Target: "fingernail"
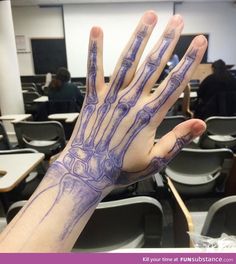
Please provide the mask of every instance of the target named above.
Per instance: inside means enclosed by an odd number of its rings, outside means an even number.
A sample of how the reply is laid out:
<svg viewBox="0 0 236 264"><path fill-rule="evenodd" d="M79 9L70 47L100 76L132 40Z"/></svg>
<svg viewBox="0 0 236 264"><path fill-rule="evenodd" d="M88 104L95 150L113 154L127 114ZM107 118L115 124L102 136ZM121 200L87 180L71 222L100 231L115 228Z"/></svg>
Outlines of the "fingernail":
<svg viewBox="0 0 236 264"><path fill-rule="evenodd" d="M194 45L200 47L204 45L205 45L206 41L206 38L202 35L200 35L196 37L194 43Z"/></svg>
<svg viewBox="0 0 236 264"><path fill-rule="evenodd" d="M100 34L100 28L98 27L93 27L91 30L91 34L92 38L98 38Z"/></svg>
<svg viewBox="0 0 236 264"><path fill-rule="evenodd" d="M151 25L155 23L157 19L157 18L156 14L152 11L147 11L149 12L146 12L143 18L143 22L146 24Z"/></svg>

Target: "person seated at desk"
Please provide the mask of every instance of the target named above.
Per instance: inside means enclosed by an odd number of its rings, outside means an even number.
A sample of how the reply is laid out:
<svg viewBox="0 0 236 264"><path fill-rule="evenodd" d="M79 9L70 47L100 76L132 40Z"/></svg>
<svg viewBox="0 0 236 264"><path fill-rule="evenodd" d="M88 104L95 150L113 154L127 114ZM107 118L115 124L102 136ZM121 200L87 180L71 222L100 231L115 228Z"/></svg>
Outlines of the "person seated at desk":
<svg viewBox="0 0 236 264"><path fill-rule="evenodd" d="M52 101L69 101L76 102L77 105L78 103L79 109L81 109L83 102L84 98L79 89L76 85L70 82L71 76L70 77L70 73L66 68L60 67L57 72L55 79L52 80L49 86L48 94L49 102Z"/></svg>
<svg viewBox="0 0 236 264"><path fill-rule="evenodd" d="M59 157L51 166L37 190L23 208L0 235L0 252L61 252L70 251L100 201L113 190L117 187L126 186L143 179L162 169L180 150L183 146L202 134L205 129L205 122L195 119L188 120L178 125L155 144L154 139L157 128L170 108L182 93L194 71L200 62L207 47L207 41L203 35L195 37L182 60L160 85L154 93L150 94L152 88L167 62L178 40L183 28L183 18L179 15L173 15L158 43L137 71L138 65L147 42L157 22L157 17L154 11L147 11L141 19L122 54L115 68L110 82L106 87L104 80L102 60L103 40L103 33L100 27L93 27L90 34L88 62L88 88L83 107L71 138Z"/></svg>
<svg viewBox="0 0 236 264"><path fill-rule="evenodd" d="M213 73L206 77L201 83L197 91L197 100L194 109L195 113L195 117L199 118L204 119L211 116L220 116L224 115L226 116L233 115L236 110L236 105L235 107L236 99L236 79L231 74L228 70L224 61L220 59L212 64Z"/></svg>

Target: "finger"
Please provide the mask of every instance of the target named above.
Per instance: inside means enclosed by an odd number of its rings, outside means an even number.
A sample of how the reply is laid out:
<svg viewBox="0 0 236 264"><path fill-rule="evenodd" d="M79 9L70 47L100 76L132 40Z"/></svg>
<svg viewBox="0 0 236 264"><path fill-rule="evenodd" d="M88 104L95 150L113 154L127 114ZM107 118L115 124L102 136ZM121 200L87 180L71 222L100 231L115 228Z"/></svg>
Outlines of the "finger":
<svg viewBox="0 0 236 264"><path fill-rule="evenodd" d="M140 60L141 56L149 38L154 27L157 21L157 16L154 11L147 11L143 16L140 21L132 36L120 57L111 78L109 90L106 100L111 103L115 101L119 90L125 87L129 84L133 77L135 71Z"/></svg>
<svg viewBox="0 0 236 264"><path fill-rule="evenodd" d="M103 60L103 33L100 27L93 27L91 30L90 34L89 49L88 55L87 70L87 86L86 103L89 104L93 104L97 103L98 98L97 97L97 91L101 90L104 86L104 81Z"/></svg>
<svg viewBox="0 0 236 264"><path fill-rule="evenodd" d="M205 37L200 35L195 37L188 49L183 58L180 62L171 72L168 76L162 83L159 87L157 91L154 92L151 96L151 100L144 107L145 110L153 116L158 113L158 118L154 119L155 127L159 121L163 119L168 110L174 103L178 98L183 91L190 79L194 71L200 62L204 54L207 47L207 41Z"/></svg>
<svg viewBox="0 0 236 264"><path fill-rule="evenodd" d="M116 183L118 185L127 185L144 179L163 169L177 154L183 147L196 137L201 135L204 131L206 127L205 123L201 120L196 119L192 119L182 123L178 125L170 132L163 137L152 149L150 153L149 159L150 161L148 165L143 169L138 171L131 172L123 171Z"/></svg>
<svg viewBox="0 0 236 264"><path fill-rule="evenodd" d="M151 159L155 158L159 158L160 163L160 167L162 162L164 164L161 166L165 166L183 147L188 144L195 138L199 136L204 132L206 127L205 123L201 120L197 119L192 119L187 121L186 121L178 125L171 131L160 139L154 146L151 152Z"/></svg>
<svg viewBox="0 0 236 264"><path fill-rule="evenodd" d="M125 101L131 101L135 96L136 100L137 100L142 92L145 91L150 94L150 89L152 88L156 81L158 79L174 49L182 31L183 27L183 18L179 15L174 15L170 20L164 32L161 37L148 56L141 66L132 82L130 83L129 88L125 95L122 97L125 97Z"/></svg>

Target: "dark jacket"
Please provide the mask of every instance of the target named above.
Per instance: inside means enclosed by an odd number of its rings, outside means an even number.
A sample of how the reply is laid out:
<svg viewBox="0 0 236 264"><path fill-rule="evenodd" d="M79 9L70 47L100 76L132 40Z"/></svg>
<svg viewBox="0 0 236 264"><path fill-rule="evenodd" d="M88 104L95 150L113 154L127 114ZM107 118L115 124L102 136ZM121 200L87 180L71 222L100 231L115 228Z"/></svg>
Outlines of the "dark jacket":
<svg viewBox="0 0 236 264"><path fill-rule="evenodd" d="M75 84L67 82L68 83L64 83L60 88L56 89L52 87L49 86L48 97L49 97L49 101L73 101L77 103L81 109L83 102L84 98L79 89Z"/></svg>
<svg viewBox="0 0 236 264"><path fill-rule="evenodd" d="M219 78L216 74L212 74L206 77L201 83L197 92L198 93L197 102L195 108L195 117L199 118L204 119L211 116L233 115L236 111L236 106L231 102L235 102L236 90L236 79L229 73L223 78Z"/></svg>

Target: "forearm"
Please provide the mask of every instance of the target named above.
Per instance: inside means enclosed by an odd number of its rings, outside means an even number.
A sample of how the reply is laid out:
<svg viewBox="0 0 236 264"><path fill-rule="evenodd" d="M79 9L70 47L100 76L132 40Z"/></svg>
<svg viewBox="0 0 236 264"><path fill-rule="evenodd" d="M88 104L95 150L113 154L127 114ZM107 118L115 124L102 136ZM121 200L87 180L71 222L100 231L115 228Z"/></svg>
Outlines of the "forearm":
<svg viewBox="0 0 236 264"><path fill-rule="evenodd" d="M70 251L74 244L100 200L104 197L104 193L96 190L88 185L79 177L75 177L68 172L57 160L48 171L44 179L36 191L26 205L1 234L0 237L0 252L61 252Z"/></svg>

